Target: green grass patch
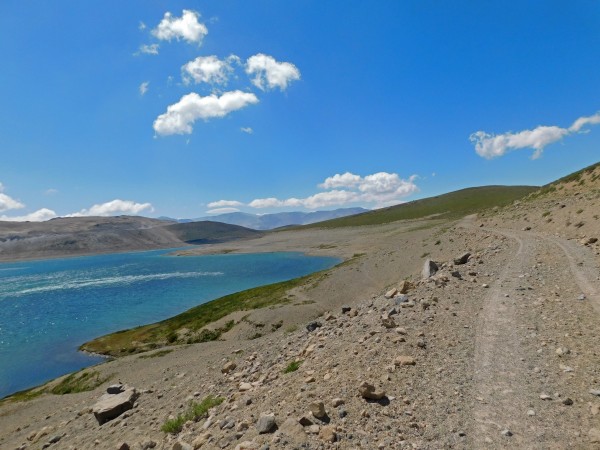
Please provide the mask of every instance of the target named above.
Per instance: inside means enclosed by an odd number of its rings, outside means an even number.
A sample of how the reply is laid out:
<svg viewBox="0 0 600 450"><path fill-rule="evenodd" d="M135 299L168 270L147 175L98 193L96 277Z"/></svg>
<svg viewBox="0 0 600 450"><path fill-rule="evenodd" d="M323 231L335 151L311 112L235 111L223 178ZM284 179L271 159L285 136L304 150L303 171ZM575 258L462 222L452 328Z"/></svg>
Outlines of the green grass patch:
<svg viewBox="0 0 600 450"><path fill-rule="evenodd" d="M299 360L300 361L293 361L289 363L283 371L283 373L289 373L297 371L301 365L303 361Z"/></svg>
<svg viewBox="0 0 600 450"><path fill-rule="evenodd" d="M51 394L60 395L83 392L90 391L94 389L110 379L111 375L105 377L101 377L98 371L93 370L91 371L77 372L69 375L62 379L60 382L50 389Z"/></svg>
<svg viewBox="0 0 600 450"><path fill-rule="evenodd" d="M225 400L220 397L207 396L201 403L191 402L186 412L178 415L175 419L168 420L162 425L161 430L166 433L176 434L182 430L184 424L189 421L197 421L203 418L207 417L209 409L219 405Z"/></svg>
<svg viewBox="0 0 600 450"><path fill-rule="evenodd" d="M525 186L484 186L486 187L469 188L441 195L364 213L331 220L295 228L330 228L375 225L404 220L419 219L430 217L437 219L455 219L496 206L505 206L537 190L537 187Z"/></svg>
<svg viewBox="0 0 600 450"><path fill-rule="evenodd" d="M173 317L156 323L121 331L100 337L84 344L79 348L85 351L118 357L133 353L140 353L154 348L187 343L186 341L180 342L177 337L177 331L185 328L198 334L188 338L189 343L204 342L217 339L235 323L229 323L217 330L201 330L207 325L217 321L231 313L269 307L291 302L286 293L291 289L300 286L314 287L327 276L328 270L290 280L258 287L225 296L207 303L200 305ZM171 341L173 335L176 339Z"/></svg>

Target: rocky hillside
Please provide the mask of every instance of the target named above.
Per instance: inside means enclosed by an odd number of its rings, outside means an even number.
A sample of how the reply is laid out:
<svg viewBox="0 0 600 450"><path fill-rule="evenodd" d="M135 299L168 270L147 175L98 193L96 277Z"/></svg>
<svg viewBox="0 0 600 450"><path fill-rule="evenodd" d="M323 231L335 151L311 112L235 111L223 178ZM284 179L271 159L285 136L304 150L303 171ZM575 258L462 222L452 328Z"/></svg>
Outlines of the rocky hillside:
<svg viewBox="0 0 600 450"><path fill-rule="evenodd" d="M97 217L59 218L44 222L0 222L0 261L9 261L23 259L61 257L91 254L176 247L192 244L222 242L239 239L258 237L260 233L237 226L211 222L198 222L186 224L178 224L142 217L121 216L117 217Z"/></svg>

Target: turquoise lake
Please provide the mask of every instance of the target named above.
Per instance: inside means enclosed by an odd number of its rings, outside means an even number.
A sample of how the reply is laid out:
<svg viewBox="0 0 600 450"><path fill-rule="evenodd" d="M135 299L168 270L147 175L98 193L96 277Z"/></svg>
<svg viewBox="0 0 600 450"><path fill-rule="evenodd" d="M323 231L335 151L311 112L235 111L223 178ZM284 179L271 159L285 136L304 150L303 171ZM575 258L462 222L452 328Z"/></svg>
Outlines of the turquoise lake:
<svg viewBox="0 0 600 450"><path fill-rule="evenodd" d="M79 345L100 335L164 319L221 296L258 286L291 279L331 267L341 260L335 258L306 256L300 253L231 254L190 257L166 256L172 250L163 250L0 264L0 398L20 390L34 386L61 375L98 363L104 359L77 352Z"/></svg>

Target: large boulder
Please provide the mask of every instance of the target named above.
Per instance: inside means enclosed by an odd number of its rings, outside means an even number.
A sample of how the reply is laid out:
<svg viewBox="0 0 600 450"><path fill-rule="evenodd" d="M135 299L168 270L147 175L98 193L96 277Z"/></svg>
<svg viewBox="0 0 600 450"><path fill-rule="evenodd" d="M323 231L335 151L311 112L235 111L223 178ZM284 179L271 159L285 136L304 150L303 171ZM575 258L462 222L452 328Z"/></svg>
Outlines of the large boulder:
<svg viewBox="0 0 600 450"><path fill-rule="evenodd" d="M137 392L135 388L131 387L123 386L121 392L117 393L107 393L101 396L92 409L93 414L100 425L116 418L126 411L132 409L139 394ZM110 392L116 392L118 391L111 386Z"/></svg>

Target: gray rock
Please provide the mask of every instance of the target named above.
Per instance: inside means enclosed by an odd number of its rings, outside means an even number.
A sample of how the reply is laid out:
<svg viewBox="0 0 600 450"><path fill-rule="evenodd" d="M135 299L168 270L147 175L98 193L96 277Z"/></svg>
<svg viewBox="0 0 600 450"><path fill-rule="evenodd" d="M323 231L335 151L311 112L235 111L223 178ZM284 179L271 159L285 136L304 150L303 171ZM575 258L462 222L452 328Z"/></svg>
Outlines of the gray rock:
<svg viewBox="0 0 600 450"><path fill-rule="evenodd" d="M138 396L136 389L132 387L126 387L123 392L116 394L104 394L93 407L92 411L97 421L101 425L117 417L126 411L132 409Z"/></svg>
<svg viewBox="0 0 600 450"><path fill-rule="evenodd" d="M125 387L123 384L119 383L120 384L114 384L108 387L106 391L107 391L108 394L119 394L125 391Z"/></svg>
<svg viewBox="0 0 600 450"><path fill-rule="evenodd" d="M344 305L341 308L342 315L343 314L350 312L352 308L350 306Z"/></svg>
<svg viewBox="0 0 600 450"><path fill-rule="evenodd" d="M501 434L506 437L510 437L514 434L510 431L511 430L505 429L501 432Z"/></svg>
<svg viewBox="0 0 600 450"><path fill-rule="evenodd" d="M454 264L457 265L462 265L467 263L471 254L468 252L466 252L454 259Z"/></svg>
<svg viewBox="0 0 600 450"><path fill-rule="evenodd" d="M439 269L438 264L431 260L432 259L427 259L424 264L422 271L422 278L425 279L429 278L434 275Z"/></svg>
<svg viewBox="0 0 600 450"><path fill-rule="evenodd" d="M275 418L274 414L261 414L261 415L255 426L260 435L261 434L268 433L274 431L276 425Z"/></svg>
<svg viewBox="0 0 600 450"><path fill-rule="evenodd" d="M394 298L394 304L396 305L400 305L409 301L409 299L407 295L400 295Z"/></svg>
<svg viewBox="0 0 600 450"><path fill-rule="evenodd" d="M323 402L312 402L309 406L309 408L312 414L315 418L322 419L326 417L327 416Z"/></svg>
<svg viewBox="0 0 600 450"><path fill-rule="evenodd" d="M379 400L385 397L385 393L382 389L377 389L372 385L364 381L359 385L358 389L361 396L366 399L375 400Z"/></svg>
<svg viewBox="0 0 600 450"><path fill-rule="evenodd" d="M315 321L311 322L306 326L306 329L310 332L312 332L321 327L323 325L319 322Z"/></svg>
<svg viewBox="0 0 600 450"><path fill-rule="evenodd" d="M175 442L172 448L172 450L194 450L194 447L191 445L183 441L179 441Z"/></svg>

